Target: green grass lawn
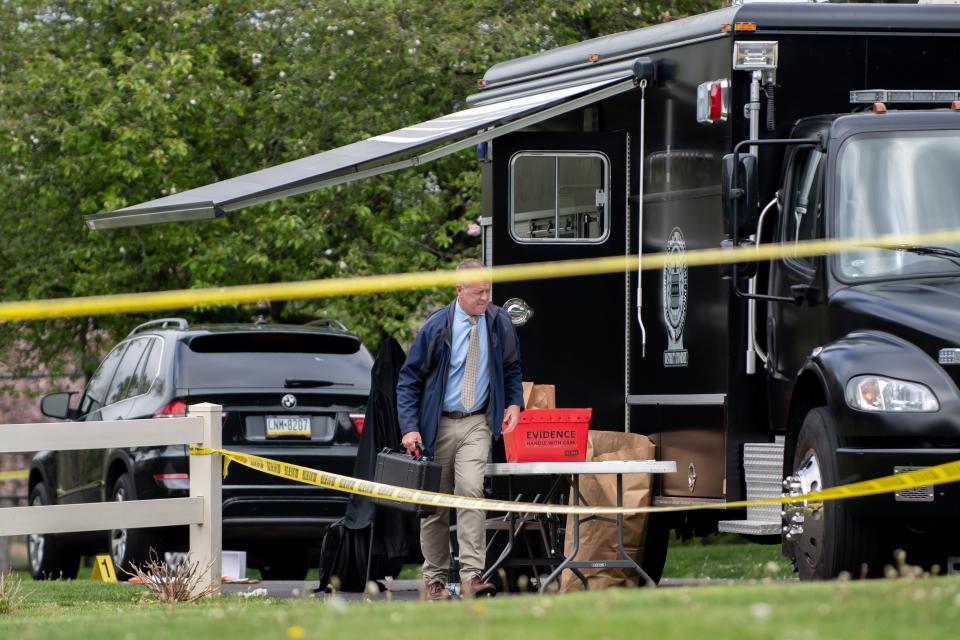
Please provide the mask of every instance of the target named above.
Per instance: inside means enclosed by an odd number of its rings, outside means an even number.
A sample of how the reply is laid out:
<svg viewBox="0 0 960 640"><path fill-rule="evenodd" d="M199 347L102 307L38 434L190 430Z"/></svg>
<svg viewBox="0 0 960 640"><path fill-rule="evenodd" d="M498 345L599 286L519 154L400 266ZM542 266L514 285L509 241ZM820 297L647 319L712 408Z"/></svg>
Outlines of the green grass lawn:
<svg viewBox="0 0 960 640"><path fill-rule="evenodd" d="M663 574L666 578L756 579L767 578L791 578L794 574L790 561L780 555L780 544L766 545L744 543L736 536L710 536L706 538L683 542L672 539ZM415 580L420 578L420 565L410 564L404 566L397 579L404 580ZM26 557L16 555L13 559L14 568L25 573L27 561ZM90 567L81 567L77 577L80 581L90 579ZM247 578L260 579L260 572L253 568L247 568ZM307 581L316 581L318 577L317 569L313 567L307 575ZM25 579L29 579L29 575L24 574Z"/></svg>
<svg viewBox="0 0 960 640"><path fill-rule="evenodd" d="M558 596L533 596L441 603L399 602L364 602L252 599L227 596L189 605L167 606L147 602L140 587L79 581L38 583L25 582L26 602L15 612L0 616L0 638L31 640L88 637L102 639L285 638L352 638L373 639L476 638L482 639L631 638L653 637L662 640L708 637L712 640L768 638L799 640L822 638L864 639L909 638L956 638L960 615L960 581L956 578L925 578L864 582L800 583L761 582L730 585L644 589L623 589Z"/></svg>
<svg viewBox="0 0 960 640"><path fill-rule="evenodd" d="M707 538L684 542L672 539L663 576L670 578L755 579L774 577L783 578L793 576L791 563L780 555L780 546L744 543L736 536L713 535ZM405 565L398 578L406 580L420 578L420 565ZM13 557L14 568L23 572L26 568L26 558L22 555ZM84 580L89 578L91 569L82 566L77 579ZM306 577L307 581L317 581L318 569L312 568ZM254 568L248 568L247 577L260 579L260 572Z"/></svg>
<svg viewBox="0 0 960 640"><path fill-rule="evenodd" d="M763 545L743 542L738 536L722 535L714 535L702 540L694 540L686 543L672 540L668 553L663 575L668 578L733 579L791 578L795 576L791 561L781 555L780 544Z"/></svg>

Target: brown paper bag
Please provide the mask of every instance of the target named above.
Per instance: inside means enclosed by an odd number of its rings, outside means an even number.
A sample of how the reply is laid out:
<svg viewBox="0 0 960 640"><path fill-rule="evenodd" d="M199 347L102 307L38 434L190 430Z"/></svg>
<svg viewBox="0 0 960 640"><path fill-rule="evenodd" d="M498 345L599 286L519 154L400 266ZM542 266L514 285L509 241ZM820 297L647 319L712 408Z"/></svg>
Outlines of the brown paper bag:
<svg viewBox="0 0 960 640"><path fill-rule="evenodd" d="M546 408L556 408L555 393L555 386L551 384L535 384L534 382L522 381L523 389L523 400L525 409Z"/></svg>
<svg viewBox="0 0 960 640"><path fill-rule="evenodd" d="M589 435L587 461L620 460L646 460L655 458L655 447L646 436L619 432L591 431ZM616 523L594 520L584 523L581 516L580 541L577 559L617 559ZM616 506L616 474L598 475L581 475L580 480L580 491L586 503L592 506ZM581 569L592 590L637 584L641 579L635 571L626 569ZM628 554L642 565L648 514L624 515L624 546ZM652 474L624 474L623 479L623 505L628 506L646 506L651 504ZM570 570L562 572L561 592L583 590L582 583ZM573 516L567 516L564 546L564 555L568 555L573 549Z"/></svg>

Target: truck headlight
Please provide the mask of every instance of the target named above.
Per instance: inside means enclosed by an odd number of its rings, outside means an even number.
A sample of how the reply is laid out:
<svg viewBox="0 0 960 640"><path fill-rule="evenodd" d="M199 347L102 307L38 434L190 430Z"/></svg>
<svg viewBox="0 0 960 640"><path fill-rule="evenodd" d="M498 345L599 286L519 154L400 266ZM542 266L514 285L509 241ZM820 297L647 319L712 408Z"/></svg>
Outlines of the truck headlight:
<svg viewBox="0 0 960 640"><path fill-rule="evenodd" d="M854 409L876 412L936 412L940 408L938 400L932 391L923 384L870 375L851 377L846 386L845 396L847 404Z"/></svg>

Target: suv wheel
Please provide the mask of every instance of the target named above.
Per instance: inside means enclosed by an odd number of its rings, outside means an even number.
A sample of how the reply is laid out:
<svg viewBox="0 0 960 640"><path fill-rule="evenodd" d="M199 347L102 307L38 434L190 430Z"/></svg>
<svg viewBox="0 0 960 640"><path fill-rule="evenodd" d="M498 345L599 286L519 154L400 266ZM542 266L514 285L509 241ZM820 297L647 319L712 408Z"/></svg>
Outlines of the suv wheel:
<svg viewBox="0 0 960 640"><path fill-rule="evenodd" d="M164 557L151 530L147 529L115 529L110 531L110 550L114 566L118 572L129 575L132 570L132 566L143 567L145 563L151 560L151 551L155 554L157 561L162 562ZM132 478L127 472L118 477L113 486L111 497L112 501L119 502L130 500L136 500L136 493Z"/></svg>
<svg viewBox="0 0 960 640"><path fill-rule="evenodd" d="M56 534L29 534L28 539L28 559L31 576L36 580L47 579L75 579L78 572L80 558L79 554L69 549ZM29 501L30 506L43 506L51 504L46 486L42 483L38 483L30 490Z"/></svg>

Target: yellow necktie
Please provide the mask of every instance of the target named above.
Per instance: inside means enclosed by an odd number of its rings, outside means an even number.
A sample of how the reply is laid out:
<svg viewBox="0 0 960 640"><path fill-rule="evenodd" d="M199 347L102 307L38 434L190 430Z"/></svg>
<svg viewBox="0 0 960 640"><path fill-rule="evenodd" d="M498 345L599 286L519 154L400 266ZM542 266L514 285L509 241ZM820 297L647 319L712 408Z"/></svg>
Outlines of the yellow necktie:
<svg viewBox="0 0 960 640"><path fill-rule="evenodd" d="M478 318L473 316L469 316L471 325L467 355L461 393L461 401L466 411L471 411L476 401L476 390L477 372L480 348L479 339Z"/></svg>

